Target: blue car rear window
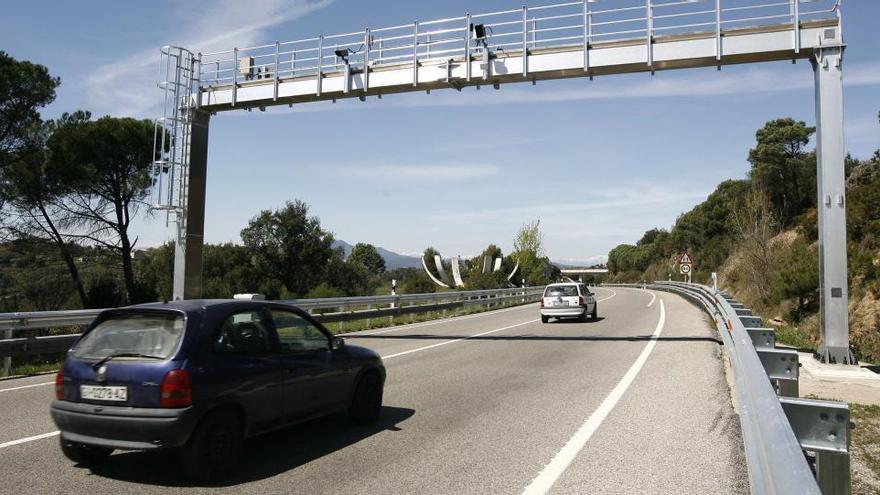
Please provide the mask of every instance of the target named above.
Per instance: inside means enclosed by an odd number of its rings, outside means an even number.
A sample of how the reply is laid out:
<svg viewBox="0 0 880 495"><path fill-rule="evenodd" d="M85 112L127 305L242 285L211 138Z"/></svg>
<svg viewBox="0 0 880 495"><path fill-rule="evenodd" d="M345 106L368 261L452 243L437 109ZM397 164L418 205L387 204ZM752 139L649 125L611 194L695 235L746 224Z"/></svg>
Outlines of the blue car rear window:
<svg viewBox="0 0 880 495"><path fill-rule="evenodd" d="M173 355L184 333L184 316L172 314L165 315L147 314L121 314L114 315L99 324L79 341L74 352L74 356L86 359L101 359L114 354L127 353L148 355L168 359Z"/></svg>

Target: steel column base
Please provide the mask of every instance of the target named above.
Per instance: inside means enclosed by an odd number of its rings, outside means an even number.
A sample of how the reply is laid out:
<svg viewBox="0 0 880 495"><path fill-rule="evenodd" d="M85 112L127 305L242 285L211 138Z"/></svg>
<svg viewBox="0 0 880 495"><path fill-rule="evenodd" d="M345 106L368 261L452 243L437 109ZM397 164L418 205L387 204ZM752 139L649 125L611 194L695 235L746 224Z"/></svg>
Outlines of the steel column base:
<svg viewBox="0 0 880 495"><path fill-rule="evenodd" d="M834 347L822 345L818 349L814 356L823 363L830 364L858 365L858 361L849 348L841 347Z"/></svg>

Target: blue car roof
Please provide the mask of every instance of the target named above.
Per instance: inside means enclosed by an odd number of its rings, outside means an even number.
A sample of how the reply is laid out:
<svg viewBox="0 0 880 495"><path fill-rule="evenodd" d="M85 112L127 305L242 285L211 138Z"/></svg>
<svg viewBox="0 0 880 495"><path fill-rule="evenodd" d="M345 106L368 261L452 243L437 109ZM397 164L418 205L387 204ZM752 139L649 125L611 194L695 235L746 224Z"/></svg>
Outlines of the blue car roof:
<svg viewBox="0 0 880 495"><path fill-rule="evenodd" d="M147 303L123 307L116 309L124 311L126 310L149 309L170 310L181 311L188 314L196 312L216 310L233 310L238 307L243 309L248 308L271 306L291 306L283 303L266 301L221 299L192 299L190 300L182 300L163 302Z"/></svg>

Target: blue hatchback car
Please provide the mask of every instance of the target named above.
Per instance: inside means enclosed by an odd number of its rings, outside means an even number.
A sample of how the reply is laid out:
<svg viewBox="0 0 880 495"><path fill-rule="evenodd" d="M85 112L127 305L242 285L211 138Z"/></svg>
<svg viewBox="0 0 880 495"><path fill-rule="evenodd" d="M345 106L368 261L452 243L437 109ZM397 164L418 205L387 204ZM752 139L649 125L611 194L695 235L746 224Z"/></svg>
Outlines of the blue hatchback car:
<svg viewBox="0 0 880 495"><path fill-rule="evenodd" d="M190 300L126 307L102 312L69 351L56 379L56 399L51 406L51 416L59 428L62 452L72 461L88 466L106 459L115 450L180 449L183 468L194 479L208 481L228 474L239 460L243 439L345 409L355 422L371 422L379 419L386 371L379 355L369 349L346 345L305 312L290 305L261 301Z"/></svg>

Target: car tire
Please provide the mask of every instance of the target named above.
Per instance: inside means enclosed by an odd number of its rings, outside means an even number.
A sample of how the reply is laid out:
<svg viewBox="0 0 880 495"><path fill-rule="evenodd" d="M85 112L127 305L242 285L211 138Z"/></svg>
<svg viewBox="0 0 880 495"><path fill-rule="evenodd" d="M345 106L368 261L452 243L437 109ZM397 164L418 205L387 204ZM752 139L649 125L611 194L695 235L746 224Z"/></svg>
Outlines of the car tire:
<svg viewBox="0 0 880 495"><path fill-rule="evenodd" d="M204 482L216 480L231 473L237 465L240 459L243 440L243 426L237 415L230 411L219 411L210 414L201 421L189 441L181 450L181 462L186 473L191 479Z"/></svg>
<svg viewBox="0 0 880 495"><path fill-rule="evenodd" d="M366 372L359 380L355 390L349 410L349 416L354 423L365 424L372 423L378 420L382 409L383 392L380 378L376 372Z"/></svg>
<svg viewBox="0 0 880 495"><path fill-rule="evenodd" d="M594 308L591 314L591 319L594 321L598 320L598 305L596 304L595 303Z"/></svg>
<svg viewBox="0 0 880 495"><path fill-rule="evenodd" d="M61 437L60 442L62 453L70 460L82 466L93 466L99 464L107 459L115 449L110 448L95 446L67 440Z"/></svg>
<svg viewBox="0 0 880 495"><path fill-rule="evenodd" d="M542 315L541 318L541 322L545 324L548 323L549 319L549 317Z"/></svg>

